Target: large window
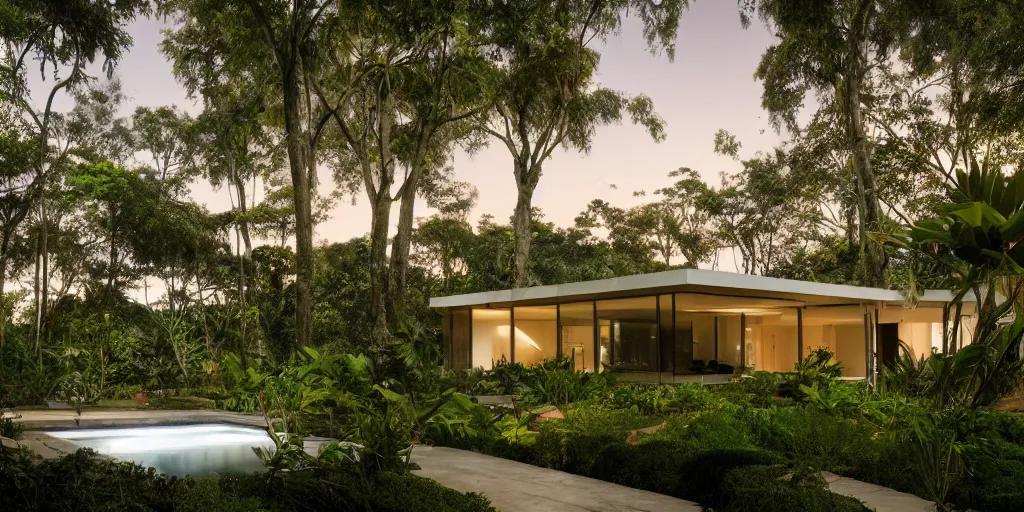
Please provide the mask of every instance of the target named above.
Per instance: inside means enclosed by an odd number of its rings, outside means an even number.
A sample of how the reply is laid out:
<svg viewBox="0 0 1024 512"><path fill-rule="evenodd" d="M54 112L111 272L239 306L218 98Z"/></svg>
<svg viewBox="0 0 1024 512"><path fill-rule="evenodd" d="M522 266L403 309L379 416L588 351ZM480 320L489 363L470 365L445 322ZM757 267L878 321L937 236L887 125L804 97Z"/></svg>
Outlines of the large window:
<svg viewBox="0 0 1024 512"><path fill-rule="evenodd" d="M864 377L866 373L865 335L864 328L864 308L860 306L835 306L831 307L806 307L802 313L804 356L819 348L826 348L834 354L835 359L843 365L843 377Z"/></svg>
<svg viewBox="0 0 1024 512"><path fill-rule="evenodd" d="M515 343L515 361L528 365L536 364L548 359L554 359L557 355L557 338L558 334L557 321L557 306L514 307Z"/></svg>
<svg viewBox="0 0 1024 512"><path fill-rule="evenodd" d="M745 314L746 328L750 330L747 349L753 348L754 354L754 369L775 372L792 372L799 359L797 319L797 310L793 308L757 311ZM747 357L749 364L750 358L748 352Z"/></svg>
<svg viewBox="0 0 1024 512"><path fill-rule="evenodd" d="M474 368L479 367L486 369L491 369L495 363L502 360L511 361L511 309L473 309L472 314L472 362Z"/></svg>
<svg viewBox="0 0 1024 512"><path fill-rule="evenodd" d="M577 371L594 371L596 349L594 323L594 304L590 302L566 304L560 305L561 352L563 356L572 360Z"/></svg>
<svg viewBox="0 0 1024 512"><path fill-rule="evenodd" d="M618 370L651 372L659 370L658 324L657 319L658 315L657 298L652 296L638 298L597 301L597 314L602 330L602 338L605 337L605 327L610 344L610 357L613 367Z"/></svg>
<svg viewBox="0 0 1024 512"><path fill-rule="evenodd" d="M719 373L719 340L717 327L718 315L711 313L696 313L676 310L675 361L675 374Z"/></svg>

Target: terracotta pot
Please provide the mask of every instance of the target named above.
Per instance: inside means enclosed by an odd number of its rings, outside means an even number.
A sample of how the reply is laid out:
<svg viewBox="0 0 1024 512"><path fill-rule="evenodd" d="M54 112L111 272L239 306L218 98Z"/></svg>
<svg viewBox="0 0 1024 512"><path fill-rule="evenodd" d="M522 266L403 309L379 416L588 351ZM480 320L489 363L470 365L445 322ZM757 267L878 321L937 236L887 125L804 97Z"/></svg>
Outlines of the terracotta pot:
<svg viewBox="0 0 1024 512"><path fill-rule="evenodd" d="M141 404L146 404L148 403L148 399L147 395L145 391L139 391L134 395L133 399Z"/></svg>

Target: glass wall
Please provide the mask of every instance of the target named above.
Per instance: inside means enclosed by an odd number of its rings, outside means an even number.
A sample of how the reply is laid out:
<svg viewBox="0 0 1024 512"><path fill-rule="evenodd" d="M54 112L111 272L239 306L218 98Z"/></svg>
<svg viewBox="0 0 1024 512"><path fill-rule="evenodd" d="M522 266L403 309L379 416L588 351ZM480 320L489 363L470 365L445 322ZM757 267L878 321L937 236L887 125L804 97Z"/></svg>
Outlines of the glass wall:
<svg viewBox="0 0 1024 512"><path fill-rule="evenodd" d="M528 366L539 363L547 359L555 359L557 355L558 332L557 321L557 306L535 306L533 307L514 307L515 343L515 361L520 362Z"/></svg>
<svg viewBox="0 0 1024 512"><path fill-rule="evenodd" d="M675 295L676 308L675 370L677 374L721 373L730 374L743 366L754 367L758 358L758 353L767 317L780 316L789 303L781 300L685 293ZM795 348L795 317L792 323L793 342Z"/></svg>
<svg viewBox="0 0 1024 512"><path fill-rule="evenodd" d="M843 364L843 377L864 377L866 373L865 335L864 328L864 308L860 306L835 306L833 307L805 307L802 315L804 355L808 355L817 348L825 348L832 352L836 360Z"/></svg>
<svg viewBox="0 0 1024 512"><path fill-rule="evenodd" d="M718 315L711 313L693 313L676 311L676 318L677 331L676 336L676 362L675 373L682 374L719 373L718 342L717 321Z"/></svg>
<svg viewBox="0 0 1024 512"><path fill-rule="evenodd" d="M785 309L754 311L745 314L746 327L748 331L747 352L746 356L748 365L753 362L754 370L776 372L792 372L799 359L798 342L798 324L796 307ZM753 361L751 361L750 349L753 349Z"/></svg>
<svg viewBox="0 0 1024 512"><path fill-rule="evenodd" d="M570 359L577 370L598 372L613 368L625 372L655 372L681 374L730 374L742 368L774 372L791 372L801 356L801 340L804 357L817 347L829 348L843 364L845 377L863 377L866 372L864 310L863 306L805 307L799 310L788 300L680 293L545 306L531 306L450 311L446 344L453 368L481 367L489 370L500 359L532 365L560 355ZM922 354L941 344L941 324L933 320L934 311L901 312L895 308L881 311L881 327L891 326L889 337L907 342L917 352ZM802 317L802 330L797 326Z"/></svg>
<svg viewBox="0 0 1024 512"><path fill-rule="evenodd" d="M743 315L739 313L720 313L717 321L718 329L717 360L720 366L724 364L730 366L735 370L743 367L742 358L742 346L744 342Z"/></svg>
<svg viewBox="0 0 1024 512"><path fill-rule="evenodd" d="M674 359L674 345L672 342L674 334L674 320L673 299L672 295L663 295L658 298L659 315L658 319L660 323L659 330L660 356L659 354L660 372L675 372Z"/></svg>
<svg viewBox="0 0 1024 512"><path fill-rule="evenodd" d="M485 369L491 369L495 363L503 359L511 362L511 309L472 309L472 364L474 368L481 367Z"/></svg>
<svg viewBox="0 0 1024 512"><path fill-rule="evenodd" d="M563 356L572 360L577 371L594 371L596 345L594 335L594 304L590 302L566 304L560 305L561 352Z"/></svg>
<svg viewBox="0 0 1024 512"><path fill-rule="evenodd" d="M658 324L657 320L658 310L656 296L636 298L597 301L597 316L601 324L603 345L605 335L604 330L607 326L611 364L617 370L651 372L659 370Z"/></svg>
<svg viewBox="0 0 1024 512"><path fill-rule="evenodd" d="M612 325L613 321L609 319L599 319L597 320L599 327L598 331L599 335L600 364L598 370L600 372L611 369L612 361Z"/></svg>

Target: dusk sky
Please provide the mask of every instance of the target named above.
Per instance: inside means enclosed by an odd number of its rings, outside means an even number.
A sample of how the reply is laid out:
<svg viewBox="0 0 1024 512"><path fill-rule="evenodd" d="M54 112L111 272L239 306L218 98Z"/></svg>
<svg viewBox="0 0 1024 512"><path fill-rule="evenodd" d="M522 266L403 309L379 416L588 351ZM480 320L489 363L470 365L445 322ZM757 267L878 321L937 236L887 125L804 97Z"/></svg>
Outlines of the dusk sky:
<svg viewBox="0 0 1024 512"><path fill-rule="evenodd" d="M633 94L645 93L653 99L657 112L667 121L667 140L656 144L641 127L627 124L598 128L591 154L557 151L546 164L533 204L543 210L546 220L567 227L592 199L601 198L621 207L638 203L632 192L643 189L648 192L670 183L667 173L682 166L697 169L708 183L718 186L721 172L738 172L740 163L713 153L713 133L722 127L736 135L743 145L740 156L747 157L760 150L767 150L782 140L772 130L760 106L761 84L752 77L761 55L773 37L757 22L748 31L741 28L735 0L696 1L682 17L674 63L664 55L652 56L647 50L636 18L628 19L622 33L609 39L603 47L598 80L600 85ZM128 28L135 43L115 70L129 99L123 115L129 115L136 106L178 105L195 116L200 110L199 104L188 98L171 73L171 65L159 51L164 21L156 19L139 19ZM479 188L479 200L470 222L488 213L503 222L509 220L515 204L515 187L511 170L511 158L503 144L494 144L472 156L459 153L455 160L456 177ZM353 206L351 199L340 202L333 210L329 220L317 226L317 242L340 241L369 232L370 211L361 193ZM230 209L227 190L214 191L203 181L193 184L193 197L216 212ZM36 73L32 81L37 103L44 93ZM322 187L333 187L328 170L321 173ZM426 216L433 212L418 203L416 216ZM732 268L732 262L721 261L723 271ZM58 105L66 109L70 106L66 99Z"/></svg>

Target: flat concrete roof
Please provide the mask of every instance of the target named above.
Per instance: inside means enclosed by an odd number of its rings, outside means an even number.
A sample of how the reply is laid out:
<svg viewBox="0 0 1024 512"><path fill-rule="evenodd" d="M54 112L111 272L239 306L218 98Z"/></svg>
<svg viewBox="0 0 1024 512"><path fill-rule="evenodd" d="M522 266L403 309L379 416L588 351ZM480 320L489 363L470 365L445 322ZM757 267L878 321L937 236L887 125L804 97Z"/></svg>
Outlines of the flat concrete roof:
<svg viewBox="0 0 1024 512"><path fill-rule="evenodd" d="M883 302L898 303L906 300L901 291L885 289L811 282L725 272L694 269L675 270L590 281L483 292L430 298L430 308L521 304L538 304L620 297L673 292L705 293L754 297L786 299L811 305L871 302ZM943 303L952 301L954 295L948 290L925 290L919 302ZM973 302L973 295L964 301Z"/></svg>

